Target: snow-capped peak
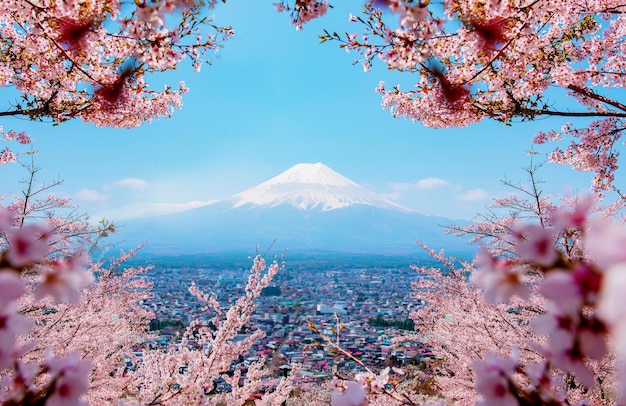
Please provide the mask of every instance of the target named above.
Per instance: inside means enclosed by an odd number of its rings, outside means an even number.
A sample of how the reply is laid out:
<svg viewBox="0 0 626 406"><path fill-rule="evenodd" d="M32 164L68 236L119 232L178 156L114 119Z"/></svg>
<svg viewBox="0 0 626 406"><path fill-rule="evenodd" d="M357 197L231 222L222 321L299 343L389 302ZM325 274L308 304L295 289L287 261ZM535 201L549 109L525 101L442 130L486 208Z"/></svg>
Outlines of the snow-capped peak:
<svg viewBox="0 0 626 406"><path fill-rule="evenodd" d="M231 198L234 203L233 208L245 206L255 207L274 207L286 204L293 206L301 210L316 210L327 211L355 205L365 205L407 212L411 210L381 197L336 172L322 163L302 163L294 166L275 177L257 186L240 193Z"/></svg>
<svg viewBox="0 0 626 406"><path fill-rule="evenodd" d="M292 183L311 184L333 186L344 187L358 186L356 183L341 175L322 163L301 163L295 165L286 171L262 184L263 185L275 185L277 184Z"/></svg>

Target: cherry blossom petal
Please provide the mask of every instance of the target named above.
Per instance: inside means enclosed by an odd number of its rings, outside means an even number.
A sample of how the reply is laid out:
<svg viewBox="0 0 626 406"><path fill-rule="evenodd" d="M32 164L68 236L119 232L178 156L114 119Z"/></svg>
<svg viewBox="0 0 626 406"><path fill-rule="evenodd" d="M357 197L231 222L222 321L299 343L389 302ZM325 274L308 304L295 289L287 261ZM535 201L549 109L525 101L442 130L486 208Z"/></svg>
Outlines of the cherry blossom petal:
<svg viewBox="0 0 626 406"><path fill-rule="evenodd" d="M613 326L621 324L626 325L626 263L622 263L611 267L604 273L597 307L598 315L606 322Z"/></svg>
<svg viewBox="0 0 626 406"><path fill-rule="evenodd" d="M364 406L366 403L366 394L361 384L354 381L350 381L345 385L345 389L342 391L334 391L331 397L331 406Z"/></svg>
<svg viewBox="0 0 626 406"><path fill-rule="evenodd" d="M9 263L16 267L21 267L29 264L33 264L42 260L49 253L48 240L51 230L50 225L40 224L30 224L18 228L10 229L7 233L8 248L6 252L6 258Z"/></svg>
<svg viewBox="0 0 626 406"><path fill-rule="evenodd" d="M534 224L525 224L517 223L512 227L514 235L517 237L517 242L514 248L516 252L522 260L544 267L548 267L554 264L558 258L558 253L555 248L556 236L554 230Z"/></svg>
<svg viewBox="0 0 626 406"><path fill-rule="evenodd" d="M77 303L80 297L80 289L88 286L93 282L94 278L93 274L86 268L89 262L88 258L84 255L79 255L71 258L57 260L53 265L42 274L42 280L35 290L35 296L40 299L49 295L53 297L57 302L70 303Z"/></svg>
<svg viewBox="0 0 626 406"><path fill-rule="evenodd" d="M476 257L477 271L471 275L470 279L473 284L485 290L484 296L486 301L490 303L505 303L509 301L512 296L516 295L522 298L528 298L530 291L528 287L523 282L521 273L517 270L511 267L506 260L497 259L488 252L486 248L482 247Z"/></svg>
<svg viewBox="0 0 626 406"><path fill-rule="evenodd" d="M81 360L75 352L65 357L61 358L54 358L49 354L46 355L48 368L55 382L53 394L46 400L46 406L76 406L88 404L80 399L89 389L89 378L92 368L91 363L87 360Z"/></svg>
<svg viewBox="0 0 626 406"><path fill-rule="evenodd" d="M583 239L585 246L590 257L600 269L606 269L619 263L626 262L626 226L603 218L598 218L591 221Z"/></svg>
<svg viewBox="0 0 626 406"><path fill-rule="evenodd" d="M567 314L572 314L577 312L582 304L583 300L582 290L574 278L573 274L564 270L551 270L540 284L539 291L545 297L552 300Z"/></svg>
<svg viewBox="0 0 626 406"><path fill-rule="evenodd" d="M19 275L11 270L6 270L0 269L0 307L4 307L8 303L22 296L26 291L25 283Z"/></svg>

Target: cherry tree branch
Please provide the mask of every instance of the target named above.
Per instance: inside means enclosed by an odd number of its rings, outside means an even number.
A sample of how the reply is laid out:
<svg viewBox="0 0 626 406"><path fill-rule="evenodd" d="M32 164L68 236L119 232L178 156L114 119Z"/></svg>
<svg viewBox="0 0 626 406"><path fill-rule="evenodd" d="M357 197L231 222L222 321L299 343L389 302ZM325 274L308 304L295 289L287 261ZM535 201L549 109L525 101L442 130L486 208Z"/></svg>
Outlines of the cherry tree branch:
<svg viewBox="0 0 626 406"><path fill-rule="evenodd" d="M581 94L585 96L602 102L606 104L610 105L626 112L626 105L614 100L596 93L588 89L585 89L581 87L573 85L569 85L567 88L577 93Z"/></svg>

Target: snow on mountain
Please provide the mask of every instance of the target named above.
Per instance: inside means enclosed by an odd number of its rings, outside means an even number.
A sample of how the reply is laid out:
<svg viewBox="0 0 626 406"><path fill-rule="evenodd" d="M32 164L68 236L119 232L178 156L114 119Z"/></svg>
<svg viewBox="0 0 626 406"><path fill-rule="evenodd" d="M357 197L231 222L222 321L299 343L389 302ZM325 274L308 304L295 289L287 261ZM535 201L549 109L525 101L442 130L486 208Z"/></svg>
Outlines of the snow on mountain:
<svg viewBox="0 0 626 406"><path fill-rule="evenodd" d="M356 205L363 205L408 212L412 210L381 197L338 173L322 163L302 163L294 166L275 177L257 186L235 195L229 199L233 204L232 208L247 207L275 207L283 205L290 205L304 211L313 210L328 211Z"/></svg>

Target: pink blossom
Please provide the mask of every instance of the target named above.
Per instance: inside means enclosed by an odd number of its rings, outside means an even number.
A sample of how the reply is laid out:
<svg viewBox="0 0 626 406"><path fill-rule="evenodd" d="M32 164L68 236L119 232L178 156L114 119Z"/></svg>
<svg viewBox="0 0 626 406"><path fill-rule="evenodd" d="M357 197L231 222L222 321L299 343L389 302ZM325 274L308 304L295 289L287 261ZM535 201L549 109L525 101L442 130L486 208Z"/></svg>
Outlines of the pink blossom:
<svg viewBox="0 0 626 406"><path fill-rule="evenodd" d="M370 385L370 383L374 381L376 379L376 375L372 372L366 371L367 372L362 372L358 373L354 376L354 380L360 384L364 389L368 389Z"/></svg>
<svg viewBox="0 0 626 406"><path fill-rule="evenodd" d="M391 367L391 370L397 375L404 375L405 373L403 369L396 367Z"/></svg>
<svg viewBox="0 0 626 406"><path fill-rule="evenodd" d="M61 18L58 23L59 26L57 40L59 43L64 44L66 49L72 51L80 51L88 46L88 37L91 31L93 31L96 25L96 21L90 20L82 21L69 18Z"/></svg>
<svg viewBox="0 0 626 406"><path fill-rule="evenodd" d="M622 325L626 328L626 263L622 263L611 267L605 272L602 279L602 283L598 300L597 311L600 317L611 326Z"/></svg>
<svg viewBox="0 0 626 406"><path fill-rule="evenodd" d="M390 368L386 367L380 372L378 376L371 372L363 372L356 374L354 378L356 382L360 383L364 389L366 389L371 393L381 393L385 385L388 383L389 377Z"/></svg>
<svg viewBox="0 0 626 406"><path fill-rule="evenodd" d="M378 376L368 373L362 374L358 374L355 376L355 380L360 383L365 388L369 388L370 393L381 393L385 385L388 383L390 368L386 367L380 372Z"/></svg>
<svg viewBox="0 0 626 406"><path fill-rule="evenodd" d="M61 406L84 405L88 403L79 399L89 390L89 376L93 367L90 362L86 360L80 360L76 353L73 353L64 358L52 358L48 353L47 360L47 365L50 373L54 381L54 391L50 397L46 400L45 406Z"/></svg>
<svg viewBox="0 0 626 406"><path fill-rule="evenodd" d="M20 276L16 273L11 270L6 270L0 269L0 307L2 307L6 304L20 297L26 292L26 288L24 282Z"/></svg>
<svg viewBox="0 0 626 406"><path fill-rule="evenodd" d="M339 391L335 390L331 397L331 406L362 406L366 405L366 394L361 384L354 381L349 381L345 386L344 391Z"/></svg>
<svg viewBox="0 0 626 406"><path fill-rule="evenodd" d="M531 321L531 326L536 333L548 336L549 347L553 353L569 353L574 347L576 339L576 328L580 320L578 312L568 313L564 309L549 302L546 313L537 317Z"/></svg>
<svg viewBox="0 0 626 406"><path fill-rule="evenodd" d="M595 303L595 299L600 289L602 274L598 272L595 268L583 263L581 263L576 265L574 269L572 269L572 276L576 284L577 284L587 301L591 303Z"/></svg>
<svg viewBox="0 0 626 406"><path fill-rule="evenodd" d="M551 270L540 284L539 291L545 297L553 301L567 314L573 314L578 312L583 302L582 290L574 278L573 274L564 270Z"/></svg>
<svg viewBox="0 0 626 406"><path fill-rule="evenodd" d="M578 335L580 343L580 347L583 354L589 358L599 360L607 354L607 339L605 331L602 329L593 329L587 328L579 331Z"/></svg>
<svg viewBox="0 0 626 406"><path fill-rule="evenodd" d="M8 246L6 253L6 259L12 266L19 267L39 262L47 255L49 250L48 245L48 240L51 230L50 225L30 224L21 227L12 229L6 232L7 236Z"/></svg>
<svg viewBox="0 0 626 406"><path fill-rule="evenodd" d="M553 230L536 224L525 224L517 223L512 227L513 235L518 239L514 248L516 252L522 260L544 267L548 267L554 264L558 258L558 254L555 248L556 236Z"/></svg>
<svg viewBox="0 0 626 406"><path fill-rule="evenodd" d="M526 374L532 385L530 390L538 391L540 397L545 403L549 403L555 399L556 399L562 402L567 398L567 394L561 389L564 385L563 377L561 375L553 376L550 372L546 359L538 363L530 363L526 364L525 369Z"/></svg>
<svg viewBox="0 0 626 406"><path fill-rule="evenodd" d="M25 389L30 390L34 380L40 371L40 367L35 363L27 363L23 361L18 359L15 364L15 369L13 379L13 384L14 388L19 389Z"/></svg>
<svg viewBox="0 0 626 406"><path fill-rule="evenodd" d="M586 222L596 200L595 195L587 195L578 198L575 203L573 210L568 210L562 207L559 208L552 213L551 217L553 226L558 229L577 228L581 228Z"/></svg>
<svg viewBox="0 0 626 406"><path fill-rule="evenodd" d="M16 301L12 301L7 303L2 303L0 310L0 371L12 365L17 358L17 352L15 335L27 333L31 330L33 323L28 317L21 315L18 311L18 307Z"/></svg>
<svg viewBox="0 0 626 406"><path fill-rule="evenodd" d="M2 139L6 141L16 141L21 144L31 144L32 140L28 134L24 131L17 133L14 131L10 131L6 133L5 133Z"/></svg>
<svg viewBox="0 0 626 406"><path fill-rule="evenodd" d="M613 340L616 344L617 349L620 359L619 371L626 371L626 294L626 263L620 263L607 269L603 276L597 307L598 316L607 323L610 328ZM620 391L622 397L626 398L626 382L622 377ZM622 372L621 377L625 376Z"/></svg>
<svg viewBox="0 0 626 406"><path fill-rule="evenodd" d="M579 382L586 387L589 388L593 387L595 383L594 375L590 368L585 363L581 357L575 354L565 353L558 353L553 356L552 355L551 360L554 366L563 370L570 371Z"/></svg>
<svg viewBox="0 0 626 406"><path fill-rule="evenodd" d="M8 208L2 207L0 207L0 233L3 233L7 231L11 228L13 222L14 216L13 211Z"/></svg>
<svg viewBox="0 0 626 406"><path fill-rule="evenodd" d="M85 267L88 265L88 258L84 255L79 255L69 258L56 260L51 267L45 270L42 274L42 280L35 290L35 296L40 299L48 295L53 297L58 302L71 303L77 303L80 297L80 289L89 286L94 280L93 274Z"/></svg>
<svg viewBox="0 0 626 406"><path fill-rule="evenodd" d="M517 398L511 393L510 380L517 366L516 360L507 358L499 358L493 354L487 354L486 359L475 361L472 365L472 369L476 376L476 388L485 400L481 403L485 406L515 406L519 405Z"/></svg>
<svg viewBox="0 0 626 406"><path fill-rule="evenodd" d="M17 156L7 147L6 147L2 150L0 150L0 165L16 162Z"/></svg>
<svg viewBox="0 0 626 406"><path fill-rule="evenodd" d="M141 20L151 27L154 28L160 27L165 25L165 19L164 10L160 7L154 7L150 6L143 4L145 5L138 6L136 10L136 14L137 18Z"/></svg>
<svg viewBox="0 0 626 406"><path fill-rule="evenodd" d="M15 339L12 335L8 334L0 334L0 370L3 370L12 366L17 358L15 348Z"/></svg>
<svg viewBox="0 0 626 406"><path fill-rule="evenodd" d="M274 8L279 12L291 11L292 24L294 24L297 30L301 30L304 24L312 20L320 17L326 14L330 5L326 0L307 0L297 1L294 7L292 8L285 4L285 0L283 0L279 3L274 3Z"/></svg>
<svg viewBox="0 0 626 406"><path fill-rule="evenodd" d="M599 348L589 348L598 345L598 340L602 340L601 331L594 331L587 329L579 331L580 317L578 313L570 314L564 313L562 309L549 303L546 314L540 316L533 320L531 324L536 333L548 335L548 345L546 355L555 367L572 372L579 382L588 388L594 385L594 375L584 361L585 356L594 358L601 357L605 351L604 345Z"/></svg>
<svg viewBox="0 0 626 406"><path fill-rule="evenodd" d="M33 323L29 318L19 313L17 302L13 301L4 304L0 310L0 335L4 335L6 334L14 336L15 335L27 333L31 330Z"/></svg>
<svg viewBox="0 0 626 406"><path fill-rule="evenodd" d="M471 275L471 282L477 286L485 290L484 296L486 301L490 303L508 302L512 296L516 295L522 298L528 298L530 290L523 282L520 272L511 267L507 260L495 258L488 252L486 248L482 247L476 257L477 271Z"/></svg>
<svg viewBox="0 0 626 406"><path fill-rule="evenodd" d="M604 270L612 266L626 261L626 227L604 218L597 218L588 222L589 226L585 233L583 240L589 256L600 269Z"/></svg>

